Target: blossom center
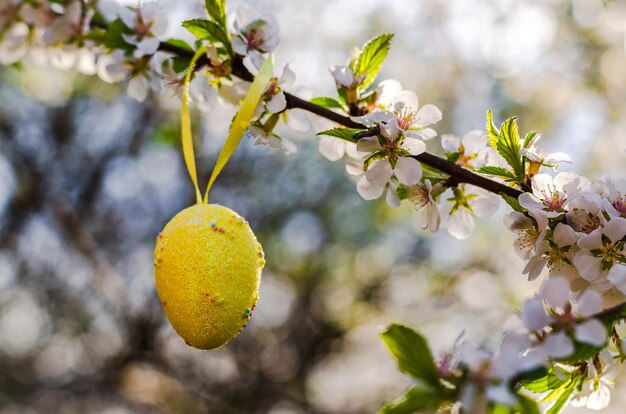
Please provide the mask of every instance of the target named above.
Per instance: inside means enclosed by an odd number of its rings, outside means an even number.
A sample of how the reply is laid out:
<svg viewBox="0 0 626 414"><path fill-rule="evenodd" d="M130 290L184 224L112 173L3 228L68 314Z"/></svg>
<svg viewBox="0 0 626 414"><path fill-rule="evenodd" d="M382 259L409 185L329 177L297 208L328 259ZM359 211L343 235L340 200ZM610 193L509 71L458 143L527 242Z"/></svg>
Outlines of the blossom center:
<svg viewBox="0 0 626 414"><path fill-rule="evenodd" d="M549 191L547 193L544 189L542 192L543 198L543 203L549 210L554 211L562 211L563 207L565 203L565 196L560 194L555 188L547 190Z"/></svg>
<svg viewBox="0 0 626 414"><path fill-rule="evenodd" d="M410 199L413 203L418 206L423 207L427 205L430 201L430 192L428 188L424 185L417 185L412 188Z"/></svg>
<svg viewBox="0 0 626 414"><path fill-rule="evenodd" d="M417 112L416 109L406 106L404 106L401 110L396 113L398 125L400 129L407 130L412 126L416 119Z"/></svg>
<svg viewBox="0 0 626 414"><path fill-rule="evenodd" d="M264 30L265 22L260 20L251 24L248 30L244 35L246 42L248 46L248 49L257 50L264 53L264 45L265 41Z"/></svg>
<svg viewBox="0 0 626 414"><path fill-rule="evenodd" d="M625 197L619 192L618 191L617 195L614 200L614 206L617 211L621 214L626 214L626 197Z"/></svg>

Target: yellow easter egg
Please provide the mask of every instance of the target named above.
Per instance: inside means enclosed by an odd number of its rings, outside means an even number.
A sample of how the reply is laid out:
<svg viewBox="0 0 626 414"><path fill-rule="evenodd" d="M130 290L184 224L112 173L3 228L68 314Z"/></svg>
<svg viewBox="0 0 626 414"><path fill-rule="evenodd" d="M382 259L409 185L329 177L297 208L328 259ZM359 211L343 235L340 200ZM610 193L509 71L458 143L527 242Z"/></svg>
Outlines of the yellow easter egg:
<svg viewBox="0 0 626 414"><path fill-rule="evenodd" d="M178 213L165 227L157 238L154 260L156 289L166 315L176 332L191 346L202 349L214 349L222 346L237 336L247 324L257 301L261 272L265 262L262 248L246 220L231 209L215 204L197 204Z"/></svg>

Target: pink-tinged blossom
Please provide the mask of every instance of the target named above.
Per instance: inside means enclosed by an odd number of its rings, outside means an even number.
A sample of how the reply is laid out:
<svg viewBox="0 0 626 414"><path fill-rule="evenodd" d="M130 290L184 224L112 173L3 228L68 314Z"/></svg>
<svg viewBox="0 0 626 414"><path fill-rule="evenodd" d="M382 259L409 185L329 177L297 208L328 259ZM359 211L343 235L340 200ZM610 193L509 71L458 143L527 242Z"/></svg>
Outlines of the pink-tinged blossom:
<svg viewBox="0 0 626 414"><path fill-rule="evenodd" d="M436 131L427 127L438 122L443 118L441 112L435 105L427 104L420 108L417 96L413 91L405 90L401 90L395 94L391 101L391 105L387 105L387 109L377 109L369 114L359 117L352 117L354 121L362 123L368 126L372 126L378 123L395 124L404 135L415 139L426 140L432 139L437 135Z"/></svg>
<svg viewBox="0 0 626 414"><path fill-rule="evenodd" d="M541 211L543 215L549 218L555 218L565 213L566 211L569 198L574 196L579 192L581 184L581 177L574 173L559 173L553 179L550 175L544 174L537 174L532 179L532 193L524 193L519 196L519 202L525 208Z"/></svg>

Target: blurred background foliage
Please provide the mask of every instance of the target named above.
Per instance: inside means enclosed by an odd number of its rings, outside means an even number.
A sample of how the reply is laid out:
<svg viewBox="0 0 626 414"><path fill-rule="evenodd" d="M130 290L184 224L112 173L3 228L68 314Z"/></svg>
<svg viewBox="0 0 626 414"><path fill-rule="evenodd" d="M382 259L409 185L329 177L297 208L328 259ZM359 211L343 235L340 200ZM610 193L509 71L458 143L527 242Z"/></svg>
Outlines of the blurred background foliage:
<svg viewBox="0 0 626 414"><path fill-rule="evenodd" d="M417 216L408 205L393 211L380 202L361 201L340 163L330 163L318 154L315 135L293 137L300 151L290 158L244 141L212 191L213 202L233 208L249 220L267 254L258 307L245 333L220 350L205 352L187 347L167 323L153 287L152 257L155 236L174 214L194 201L179 147L177 99L169 90L140 105L131 100L117 86L25 61L21 67L0 69L0 413L351 413L372 412L407 386L377 335L388 322L403 322L425 331L436 351L449 346L461 331L478 344L495 345L501 328L523 297L533 294L539 282L528 283L521 275L522 262L513 255L510 236L501 224L504 206L495 217L481 221L470 241L456 241L444 232L433 235L420 230ZM293 2L261 0L252 2L258 9L276 14L282 30L276 66L289 62L298 76L299 94L314 96L333 94L333 84L326 67L343 63L353 48L379 32L396 32L392 50L380 76L399 79L406 88L415 90L423 103L434 103L445 113L437 131L461 135L471 129L483 129L486 109L493 108L498 117L521 115L521 130L540 129L547 149L567 152L576 160L571 168L594 178L625 173L626 125L626 2L593 0L490 0L384 1L378 0ZM209 113L197 114L200 175L205 182L222 143L233 112L213 104ZM171 35L185 37L176 22L202 13L200 1L169 1ZM626 381L619 381L609 413L623 413ZM330 125L314 120L318 131Z"/></svg>

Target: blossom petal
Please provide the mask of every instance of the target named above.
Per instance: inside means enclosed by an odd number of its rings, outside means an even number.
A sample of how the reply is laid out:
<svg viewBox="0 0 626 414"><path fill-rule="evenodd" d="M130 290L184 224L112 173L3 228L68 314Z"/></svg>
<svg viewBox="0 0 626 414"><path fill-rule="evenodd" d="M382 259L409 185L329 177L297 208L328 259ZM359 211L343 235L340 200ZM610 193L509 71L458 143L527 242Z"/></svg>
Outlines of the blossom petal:
<svg viewBox="0 0 626 414"><path fill-rule="evenodd" d="M388 183L390 179L393 174L393 171L387 159L383 160L379 160L375 161L370 165L365 174L366 179L373 184L377 186L384 187Z"/></svg>
<svg viewBox="0 0 626 414"><path fill-rule="evenodd" d="M488 143L486 135L484 131L480 130L473 130L468 132L463 136L461 140L464 150L466 154L477 154L486 148Z"/></svg>
<svg viewBox="0 0 626 414"><path fill-rule="evenodd" d="M357 191L362 198L366 200L373 200L379 198L382 194L385 188L385 185L380 185L374 184L367 180L365 176L362 176L357 183Z"/></svg>
<svg viewBox="0 0 626 414"><path fill-rule="evenodd" d="M408 157L398 157L396 165L394 172L399 181L404 184L411 186L419 183L422 175L422 168L420 163L416 159Z"/></svg>
<svg viewBox="0 0 626 414"><path fill-rule="evenodd" d="M435 106L431 104L427 104L420 109L416 114L416 118L413 124L415 125L424 126L430 125L439 122L442 118L442 114L440 110Z"/></svg>
<svg viewBox="0 0 626 414"><path fill-rule="evenodd" d="M437 136L437 133L434 129L430 128L421 128L423 129L415 130L409 130L404 132L405 136L413 137L413 138L425 140L427 141Z"/></svg>
<svg viewBox="0 0 626 414"><path fill-rule="evenodd" d="M607 278L615 287L623 293L626 293L626 265L619 263L615 263L611 268L608 273Z"/></svg>
<svg viewBox="0 0 626 414"><path fill-rule="evenodd" d="M140 56L151 55L155 53L158 49L160 42L158 38L154 37L145 37L141 41L136 44L137 50L141 52Z"/></svg>
<svg viewBox="0 0 626 414"><path fill-rule="evenodd" d="M584 317L588 317L598 312L602 309L602 305L603 301L602 297L599 293L592 289L586 289L575 301L576 315Z"/></svg>
<svg viewBox="0 0 626 414"><path fill-rule="evenodd" d="M129 96L139 102L143 102L147 97L149 89L149 82L145 76L139 75L134 77L129 80L128 85L127 92Z"/></svg>
<svg viewBox="0 0 626 414"><path fill-rule="evenodd" d="M415 92L408 90L402 90L395 95L393 101L394 108L398 111L402 110L405 107L417 109L419 105L419 101Z"/></svg>
<svg viewBox="0 0 626 414"><path fill-rule="evenodd" d="M473 233L475 226L474 218L473 217L466 208L461 207L452 214L448 216L447 221L447 230L449 234L458 239L466 239Z"/></svg>
<svg viewBox="0 0 626 414"><path fill-rule="evenodd" d="M332 137L324 137L320 137L319 148L320 153L330 161L337 161L342 158L346 151L346 146L345 142L341 139Z"/></svg>
<svg viewBox="0 0 626 414"><path fill-rule="evenodd" d="M241 37L233 35L233 36L231 41L234 52L240 55L245 56L247 53L247 45Z"/></svg>
<svg viewBox="0 0 626 414"><path fill-rule="evenodd" d="M395 208L399 207L401 203L401 201L397 194L396 190L397 190L396 186L390 184L387 189L385 198L386 202L390 207Z"/></svg>
<svg viewBox="0 0 626 414"><path fill-rule="evenodd" d="M301 134L305 134L309 133L312 127L311 123L304 112L304 111L297 109L291 109L288 114L286 123L289 128L293 131Z"/></svg>
<svg viewBox="0 0 626 414"><path fill-rule="evenodd" d="M543 212L543 208L545 207L536 196L530 193L525 192L521 194L518 198L519 201L522 206L523 207L530 210L531 209Z"/></svg>
<svg viewBox="0 0 626 414"><path fill-rule="evenodd" d="M626 236L626 219L621 217L613 219L607 223L605 227L603 232L614 244Z"/></svg>
<svg viewBox="0 0 626 414"><path fill-rule="evenodd" d="M441 220L439 212L437 206L433 203L429 203L423 208L422 219L422 228L427 229L431 232L436 232L439 228Z"/></svg>
<svg viewBox="0 0 626 414"><path fill-rule="evenodd" d="M532 256L524 268L522 274L528 274L528 280L532 281L538 278L543 270L547 262L547 258L537 255Z"/></svg>
<svg viewBox="0 0 626 414"><path fill-rule="evenodd" d="M546 312L543 302L540 298L536 297L524 301L522 311L520 316L526 328L536 331L541 330L551 322L551 319Z"/></svg>
<svg viewBox="0 0 626 414"><path fill-rule="evenodd" d="M582 277L586 280L591 282L596 280L600 276L602 259L601 257L595 257L588 251L583 250L578 252L573 258L573 262Z"/></svg>
<svg viewBox="0 0 626 414"><path fill-rule="evenodd" d="M500 205L500 199L498 196L487 193L479 192L476 198L471 198L468 202L472 209L472 212L478 217L488 217L496 213Z"/></svg>
<svg viewBox="0 0 626 414"><path fill-rule="evenodd" d="M461 144L461 139L453 135L449 134L443 134L441 137L441 144L443 149L447 152L454 153L459 152Z"/></svg>
<svg viewBox="0 0 626 414"><path fill-rule="evenodd" d="M294 71L290 69L288 62L283 68L283 72L277 83L280 88L284 89L289 88L295 81L296 80L296 76Z"/></svg>
<svg viewBox="0 0 626 414"><path fill-rule="evenodd" d="M283 111L286 107L286 99L284 94L282 91L275 94L266 104L267 110L273 113L279 113Z"/></svg>
<svg viewBox="0 0 626 414"><path fill-rule="evenodd" d="M408 152L412 155L418 155L426 151L426 146L423 141L407 136L406 136L403 141L400 147Z"/></svg>
<svg viewBox="0 0 626 414"><path fill-rule="evenodd" d="M384 148L380 144L377 137L366 137L358 140L357 145L357 151L362 154L369 155L375 152L382 150Z"/></svg>
<svg viewBox="0 0 626 414"><path fill-rule="evenodd" d="M563 277L552 277L547 280L542 287L540 293L540 297L545 300L550 307L564 309L570 302L570 287L568 281Z"/></svg>
<svg viewBox="0 0 626 414"><path fill-rule="evenodd" d="M554 358L563 358L568 356L572 354L574 350L574 346L571 340L565 332L561 331L560 332L549 334L546 339L543 346L548 354L549 355Z"/></svg>
<svg viewBox="0 0 626 414"><path fill-rule="evenodd" d="M597 319L590 319L575 326L575 337L579 342L586 343L599 347L603 346L606 341L607 335L606 327Z"/></svg>

